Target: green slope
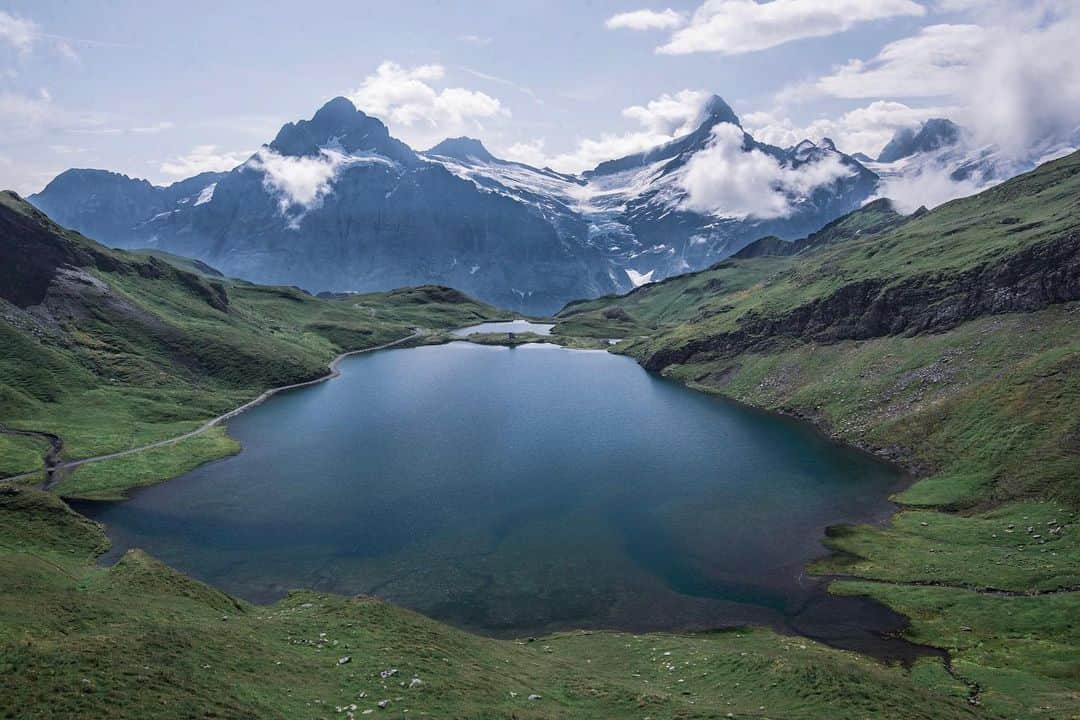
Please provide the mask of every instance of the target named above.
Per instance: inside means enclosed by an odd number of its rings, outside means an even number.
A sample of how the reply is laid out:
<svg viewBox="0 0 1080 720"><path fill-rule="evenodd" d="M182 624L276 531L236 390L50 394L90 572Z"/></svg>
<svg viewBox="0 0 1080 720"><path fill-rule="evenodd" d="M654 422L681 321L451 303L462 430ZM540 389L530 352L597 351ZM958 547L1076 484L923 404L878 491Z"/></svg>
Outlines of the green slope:
<svg viewBox="0 0 1080 720"><path fill-rule="evenodd" d="M329 361L340 352L375 346L407 336L416 328L443 329L505 315L447 288L429 287L328 299L317 298L294 288L261 286L188 271L191 263L171 264L160 256L110 250L58 226L12 193L0 194L0 426L53 433L64 439L63 459L96 456L179 435L273 387L323 376ZM66 495L114 496L126 486L170 476L169 472L145 474L131 467L147 461L134 457L109 462L109 470L87 465L64 478L59 489ZM234 445L220 431L171 451L155 451L161 471L176 462L174 475L196 463L234 451ZM25 439L4 434L0 450L0 469L9 475L41 468L42 461Z"/></svg>
<svg viewBox="0 0 1080 720"><path fill-rule="evenodd" d="M89 560L108 543L98 527L70 511L53 495L30 489L0 494L0 690L0 714L15 718L362 718L365 711L395 717L484 718L857 718L874 717L938 719L975 717L964 700L966 692L936 660L923 663L913 673L808 641L755 628L689 636L568 632L528 643L472 636L372 599L295 592L270 607L251 606L197 583L132 550L113 568L96 567ZM389 700L387 711L377 709L381 700Z"/></svg>
<svg viewBox="0 0 1080 720"><path fill-rule="evenodd" d="M835 528L827 542L840 553L815 569L854 578L833 584L834 591L871 594L914 619L910 638L950 650L957 673L978 688L981 706L1012 716L1076 716L1080 711L1079 545L1075 522L1080 503L1080 193L1080 152L1050 163L974 197L958 200L875 233L842 232L793 254L729 259L708 270L640 288L629 296L568 305L559 315L558 335L626 338L616 347L647 366L702 390L811 420L837 438L882 454L909 467L919 479L897 498L903 509L886 527ZM836 226L864 226L858 212Z"/></svg>

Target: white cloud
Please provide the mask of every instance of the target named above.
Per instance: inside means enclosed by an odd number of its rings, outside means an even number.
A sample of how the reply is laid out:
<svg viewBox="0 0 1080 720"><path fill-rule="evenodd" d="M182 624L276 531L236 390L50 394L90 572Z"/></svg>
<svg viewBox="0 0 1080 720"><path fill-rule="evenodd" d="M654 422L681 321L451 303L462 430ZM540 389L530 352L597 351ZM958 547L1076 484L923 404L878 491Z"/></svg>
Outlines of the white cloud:
<svg viewBox="0 0 1080 720"><path fill-rule="evenodd" d="M174 123L170 121L161 121L149 126L135 127L131 128L131 132L138 134L156 134L175 127Z"/></svg>
<svg viewBox="0 0 1080 720"><path fill-rule="evenodd" d="M934 3L934 10L945 13L954 12L961 12L983 8L988 4L988 0L937 0Z"/></svg>
<svg viewBox="0 0 1080 720"><path fill-rule="evenodd" d="M973 131L980 142L995 143L1007 153L1018 154L1045 140L1072 135L1080 126L1080 54L1077 50L1077 42L1080 37L1080 3L1051 3L1055 9L1048 22L1044 16L1016 13L1004 15L986 31L984 45L966 77L958 94L969 112L960 120Z"/></svg>
<svg viewBox="0 0 1080 720"><path fill-rule="evenodd" d="M851 174L835 155L795 168L781 166L775 159L756 149L745 151L743 130L729 122L714 126L709 146L692 157L680 182L687 195L683 204L686 209L734 218L752 217L766 219L787 216L792 210L787 195L804 196L815 188Z"/></svg>
<svg viewBox="0 0 1080 720"><path fill-rule="evenodd" d="M21 53L29 52L35 42L39 39L41 34L39 26L32 21L0 10L0 40L4 41Z"/></svg>
<svg viewBox="0 0 1080 720"><path fill-rule="evenodd" d="M515 143L502 151L501 156L507 159L527 164L536 167L541 167L549 162L544 150L545 139L541 138L528 141L524 141Z"/></svg>
<svg viewBox="0 0 1080 720"><path fill-rule="evenodd" d="M404 135L408 141L419 145L481 127L477 123L483 119L510 116L509 112L498 99L479 91L458 87L438 89L432 85L445 78L445 70L442 65L432 64L407 68L391 61L383 61L374 73L365 78L359 88L348 94L349 98L362 111L380 118L389 124L395 133Z"/></svg>
<svg viewBox="0 0 1080 720"><path fill-rule="evenodd" d="M277 196L282 215L288 216L290 210L299 209L290 219L289 226L295 228L308 210L321 205L322 201L332 190L334 182L343 168L352 165L382 164L393 165L392 161L377 156L363 155L347 155L339 151L323 148L318 156L294 156L282 155L264 146L247 162L246 167L263 172L263 185L267 192Z"/></svg>
<svg viewBox="0 0 1080 720"><path fill-rule="evenodd" d="M341 153L323 149L317 157L302 156L298 157L281 155L264 146L249 162L249 167L263 172L263 184L267 191L278 195L280 210L284 215L292 206L298 206L305 210L315 207L329 193L339 167L346 159Z"/></svg>
<svg viewBox="0 0 1080 720"><path fill-rule="evenodd" d="M563 172L578 172L592 168L604 161L644 151L670 141L696 128L702 120L703 109L711 94L704 91L687 89L671 94L665 94L644 104L625 108L622 112L623 116L639 123L643 129L624 133L603 133L597 138L580 139L574 151L543 157L543 142L532 141L518 144L516 158L514 147L507 151L508 156L537 166L546 165Z"/></svg>
<svg viewBox="0 0 1080 720"><path fill-rule="evenodd" d="M931 208L953 199L971 195L987 187L971 179L957 181L951 177L951 168L928 165L917 172L882 178L882 185L878 191L878 196L891 199L897 210L903 213L910 213L922 206Z"/></svg>
<svg viewBox="0 0 1080 720"><path fill-rule="evenodd" d="M490 45L494 40L490 37L477 35L475 34L464 34L457 36L459 40L465 43L479 47Z"/></svg>
<svg viewBox="0 0 1080 720"><path fill-rule="evenodd" d="M591 138L580 140L577 147L571 152L559 154L549 159L547 164L554 169L564 172L578 172L593 168L600 163L607 160L641 152L661 144L671 139L669 136L645 132L631 132L620 135L605 133L598 138Z"/></svg>
<svg viewBox="0 0 1080 720"><path fill-rule="evenodd" d="M919 17L926 13L926 8L913 0L779 0L762 3L751 0L708 0L696 10L687 26L676 31L667 42L656 50L664 54L686 54L698 52L714 52L730 55L758 51L803 38L827 36L848 30L861 23L896 17Z"/></svg>
<svg viewBox="0 0 1080 720"><path fill-rule="evenodd" d="M794 145L804 139L810 139L816 142L825 137L832 139L840 150L846 153L861 152L875 158L897 130L916 126L932 117L955 117L959 111L955 106L911 107L901 102L878 100L866 106L854 109L834 118L821 117L803 126L786 117L779 117L776 112L757 112L745 114L742 118L745 127L757 140L783 147Z"/></svg>
<svg viewBox="0 0 1080 720"><path fill-rule="evenodd" d="M58 155L62 155L79 154L87 152L87 148L72 146L61 144L52 144L48 146L52 152Z"/></svg>
<svg viewBox="0 0 1080 720"><path fill-rule="evenodd" d="M854 59L836 69L833 73L818 79L813 86L822 94L843 98L897 97L928 97L950 95L961 91L970 67L983 52L987 32L979 25L967 24L960 25L944 24L922 28L918 34L888 44L870 61Z"/></svg>
<svg viewBox="0 0 1080 720"><path fill-rule="evenodd" d="M163 162L160 166L160 172L174 179L184 179L205 172L222 172L230 170L242 164L250 154L249 152L219 152L215 145L203 145L195 148L188 154Z"/></svg>
<svg viewBox="0 0 1080 720"><path fill-rule="evenodd" d="M80 60L80 56L66 39L58 38L54 40L53 45L57 53L66 59L77 64Z"/></svg>
<svg viewBox="0 0 1080 720"><path fill-rule="evenodd" d="M669 8L662 11L640 10L621 13L609 17L605 22L605 26L609 29L628 29L637 31L675 28L680 26L686 21L682 14Z"/></svg>
<svg viewBox="0 0 1080 720"><path fill-rule="evenodd" d="M1080 123L1080 55L1076 50L1076 40L1080 35L1080 5L1063 0L1047 0L1029 5L1005 2L985 3L986 13L979 24L926 26L916 35L887 44L872 60L852 60L794 94L809 92L843 98L945 96L963 109L953 118L973 132L980 142L996 144L1008 152L1019 153L1048 138L1069 135Z"/></svg>
<svg viewBox="0 0 1080 720"><path fill-rule="evenodd" d="M707 91L685 89L672 95L666 93L644 105L631 106L622 111L623 116L637 121L653 134L676 136L691 132L701 123L704 107L711 95Z"/></svg>
<svg viewBox="0 0 1080 720"><path fill-rule="evenodd" d="M42 128L49 124L54 115L54 109L51 102L51 97L47 91L41 90L37 97L9 92L0 92L0 128L7 137L19 137L39 133Z"/></svg>
<svg viewBox="0 0 1080 720"><path fill-rule="evenodd" d="M539 104L543 104L543 101L539 99L534 91L530 88L519 84L509 79L477 70L473 68L463 66L458 68L461 71L478 78L503 85L511 87L533 98Z"/></svg>
<svg viewBox="0 0 1080 720"><path fill-rule="evenodd" d="M40 88L36 94L31 95L0 90L0 135L9 141L27 142L45 137L54 142L61 134L70 133L82 135L93 134L114 134L122 131L109 128L106 124L112 117L108 114L91 111L80 111L63 107L54 101L50 92L45 88Z"/></svg>

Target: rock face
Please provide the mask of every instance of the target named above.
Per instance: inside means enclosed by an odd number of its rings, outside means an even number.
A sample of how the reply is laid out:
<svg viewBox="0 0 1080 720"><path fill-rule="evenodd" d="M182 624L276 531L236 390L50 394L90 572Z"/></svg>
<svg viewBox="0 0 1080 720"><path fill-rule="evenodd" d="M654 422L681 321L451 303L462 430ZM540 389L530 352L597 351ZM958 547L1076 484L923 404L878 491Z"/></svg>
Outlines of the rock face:
<svg viewBox="0 0 1080 720"><path fill-rule="evenodd" d="M843 340L943 331L980 316L1016 312L1032 312L1056 303L1080 300L1080 234L1074 232L1027 248L960 273L930 273L893 284L887 279L869 279L847 284L826 297L774 317L745 317L735 331L702 338L654 353L643 362L647 369L658 371L672 364L682 363L695 356L728 357L782 337L827 343Z"/></svg>
<svg viewBox="0 0 1080 720"><path fill-rule="evenodd" d="M744 132L743 152L762 152L793 173L826 159L841 163L847 174L792 196L789 215L766 220L687 210L684 181L689 161L713 143L713 129L726 122L738 127L739 119L725 102L714 96L695 131L653 150L604 163L579 177L497 159L478 140L453 137L420 154L391 136L386 126L339 97L326 104L310 119L288 124L251 159L228 173L202 175L165 187L99 170L68 170L29 200L60 222L108 244L126 248L151 247L199 259L229 274L263 283L298 285L314 292L370 291L433 283L452 286L502 307L537 313L552 312L571 299L627 291L637 284L708 266L763 235L797 238L860 206L877 188L877 176L827 141L784 149L757 142Z"/></svg>
<svg viewBox="0 0 1080 720"><path fill-rule="evenodd" d="M960 128L949 120L941 118L928 119L919 129L907 128L899 130L881 152L877 161L883 163L891 163L918 153L932 152L944 147L955 145L960 140L961 134Z"/></svg>

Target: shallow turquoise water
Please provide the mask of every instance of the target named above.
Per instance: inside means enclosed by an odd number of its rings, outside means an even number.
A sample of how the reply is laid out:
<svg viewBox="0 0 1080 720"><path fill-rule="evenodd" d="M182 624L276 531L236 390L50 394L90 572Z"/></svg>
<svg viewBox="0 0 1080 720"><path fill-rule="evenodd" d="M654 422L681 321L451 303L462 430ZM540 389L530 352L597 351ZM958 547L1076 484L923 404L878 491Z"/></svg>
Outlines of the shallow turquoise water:
<svg viewBox="0 0 1080 720"><path fill-rule="evenodd" d="M276 397L230 422L229 432L243 443L244 451L164 484L139 491L127 502L81 504L78 509L107 524L117 553L136 545L178 568L251 601L268 601L295 587L377 595L443 620L495 634L527 634L560 627L617 627L636 630L705 628L749 622L786 626L842 644L873 644L875 631L897 627L897 617L864 600L827 597L821 583L802 574L805 562L824 553L819 542L826 524L884 517L893 509L885 498L903 480L895 470L866 455L828 442L806 425L711 398L644 372L630 359L605 353L532 345L512 349L461 343L390 351L345 359L338 379Z"/></svg>

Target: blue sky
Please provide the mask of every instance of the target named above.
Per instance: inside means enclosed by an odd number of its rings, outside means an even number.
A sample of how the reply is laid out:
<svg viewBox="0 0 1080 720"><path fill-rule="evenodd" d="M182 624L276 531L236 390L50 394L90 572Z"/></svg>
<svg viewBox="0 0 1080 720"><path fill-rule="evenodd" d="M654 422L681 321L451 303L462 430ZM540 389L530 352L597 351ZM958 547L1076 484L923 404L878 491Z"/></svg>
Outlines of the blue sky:
<svg viewBox="0 0 1080 720"><path fill-rule="evenodd" d="M346 95L390 124L391 133L422 150L446 135L476 135L498 155L573 171L668 138L691 127L708 92L727 98L755 135L779 144L830 134L844 151L876 153L896 128L942 113L1001 136L1039 132L1080 120L1079 75L1070 37L1078 37L1076 2L998 2L989 0L711 0L707 2L368 2L76 2L0 2L0 185L31 193L67 167L105 167L163 184L204 169L225 169L270 140L282 123L308 116L331 96ZM995 97L989 119L980 96L993 92ZM1040 81L1054 86L1054 93L1039 93Z"/></svg>

